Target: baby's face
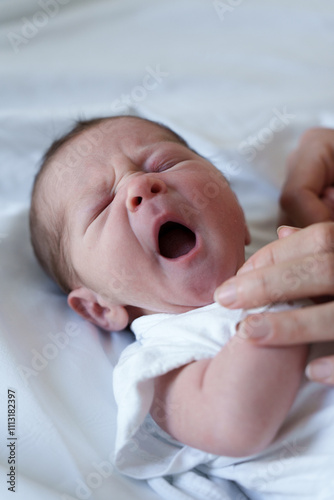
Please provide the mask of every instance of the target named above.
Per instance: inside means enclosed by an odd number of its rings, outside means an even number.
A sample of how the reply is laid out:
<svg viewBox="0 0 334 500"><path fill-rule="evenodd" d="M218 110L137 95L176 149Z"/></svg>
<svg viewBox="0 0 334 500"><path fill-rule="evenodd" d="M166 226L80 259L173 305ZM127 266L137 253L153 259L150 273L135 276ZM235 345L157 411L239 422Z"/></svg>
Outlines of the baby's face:
<svg viewBox="0 0 334 500"><path fill-rule="evenodd" d="M71 261L83 285L98 294L111 304L140 307L144 312L182 312L213 302L213 292L224 280L235 274L244 261L244 246L247 234L243 213L227 182L212 164L183 145L167 130L155 124L134 118L123 117L112 121L99 144L88 156L82 158L81 164L65 172L67 181L58 193L49 193L58 198L66 209L66 222L70 234L67 246ZM96 128L91 128L73 140L56 154L57 165L63 164L65 169L67 160L86 138L93 143L96 138Z"/></svg>

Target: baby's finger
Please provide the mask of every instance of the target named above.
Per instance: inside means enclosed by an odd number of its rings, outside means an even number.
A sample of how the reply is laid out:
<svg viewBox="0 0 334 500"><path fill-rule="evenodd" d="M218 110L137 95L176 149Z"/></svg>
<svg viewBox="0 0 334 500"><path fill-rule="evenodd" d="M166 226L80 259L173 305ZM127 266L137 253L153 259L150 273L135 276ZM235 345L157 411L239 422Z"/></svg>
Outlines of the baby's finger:
<svg viewBox="0 0 334 500"><path fill-rule="evenodd" d="M324 342L333 340L334 304L334 300L320 305L315 305L279 312L255 314L248 316L244 321L240 323L238 330L238 336L252 340L261 345L288 345L304 343Z"/></svg>
<svg viewBox="0 0 334 500"><path fill-rule="evenodd" d="M320 358L315 360L308 364L305 371L306 376L310 379L314 381L334 385L334 356L328 356L330 357Z"/></svg>

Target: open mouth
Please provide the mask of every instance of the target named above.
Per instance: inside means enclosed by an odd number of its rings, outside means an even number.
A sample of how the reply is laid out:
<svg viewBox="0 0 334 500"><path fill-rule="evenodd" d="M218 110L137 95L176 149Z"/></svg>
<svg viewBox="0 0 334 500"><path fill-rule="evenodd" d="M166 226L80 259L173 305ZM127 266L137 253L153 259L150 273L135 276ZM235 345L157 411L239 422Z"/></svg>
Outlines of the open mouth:
<svg viewBox="0 0 334 500"><path fill-rule="evenodd" d="M175 259L188 253L193 249L196 243L196 237L193 231L179 223L168 221L161 226L159 232L158 239L159 251L162 256L169 259Z"/></svg>

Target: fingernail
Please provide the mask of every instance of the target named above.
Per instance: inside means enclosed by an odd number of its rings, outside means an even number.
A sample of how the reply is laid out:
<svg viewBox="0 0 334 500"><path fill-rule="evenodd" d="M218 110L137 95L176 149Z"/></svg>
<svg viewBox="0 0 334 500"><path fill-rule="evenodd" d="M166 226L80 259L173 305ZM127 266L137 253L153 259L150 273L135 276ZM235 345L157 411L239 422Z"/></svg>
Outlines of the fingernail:
<svg viewBox="0 0 334 500"><path fill-rule="evenodd" d="M307 377L312 380L317 381L323 381L331 377L333 370L333 366L331 362L327 360L320 360L322 361L317 361L313 362L308 365L307 366L305 372Z"/></svg>
<svg viewBox="0 0 334 500"><path fill-rule="evenodd" d="M257 339L261 339L265 337L270 335L271 331L271 325L269 321L265 315L261 314L257 314L249 317L244 321L240 325L238 332L239 336L244 338Z"/></svg>
<svg viewBox="0 0 334 500"><path fill-rule="evenodd" d="M287 228L287 229L291 229L293 228L292 226L284 225L280 225L277 229L277 233L279 233L282 229Z"/></svg>
<svg viewBox="0 0 334 500"><path fill-rule="evenodd" d="M283 238L288 236L292 234L298 230L298 228L291 226L286 225L282 225L278 227L276 231L279 238Z"/></svg>
<svg viewBox="0 0 334 500"><path fill-rule="evenodd" d="M224 306L229 306L236 302L237 300L237 291L236 286L232 283L226 283L221 287L216 290L214 296L214 300Z"/></svg>

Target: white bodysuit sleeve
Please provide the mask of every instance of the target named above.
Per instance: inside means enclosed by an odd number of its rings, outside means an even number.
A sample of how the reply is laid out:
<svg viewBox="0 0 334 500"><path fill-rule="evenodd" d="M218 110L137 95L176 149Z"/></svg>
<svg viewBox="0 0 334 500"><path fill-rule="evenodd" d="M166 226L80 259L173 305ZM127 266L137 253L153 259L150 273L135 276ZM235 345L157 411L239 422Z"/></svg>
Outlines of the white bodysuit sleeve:
<svg viewBox="0 0 334 500"><path fill-rule="evenodd" d="M159 415L154 415L154 421L149 414L154 395L154 382L156 378L172 370L201 359L214 357L236 332L236 324L251 312L261 312L264 308L251 311L235 310L228 310L216 304L212 304L183 314L157 314L140 317L133 322L132 327L137 340L124 350L115 369L113 382L115 398L118 406L115 464L120 471L134 478L144 479L182 472L212 460L214 456L179 443L161 429L157 423ZM287 309L288 305L279 305L269 310ZM231 458L227 458L226 466L231 463Z"/></svg>
<svg viewBox="0 0 334 500"><path fill-rule="evenodd" d="M119 470L133 477L142 479L189 469L210 455L197 450L192 450L189 463L189 448L175 441L158 426L149 415L154 395L154 379L174 369L200 359L214 357L234 333L236 324L240 318L240 311L229 311L215 304L180 314L158 314L139 318L133 323L132 328L136 336L136 341L124 350L114 371L114 392L118 410L115 463ZM183 467L180 455L184 454L184 447L188 450L188 459Z"/></svg>

